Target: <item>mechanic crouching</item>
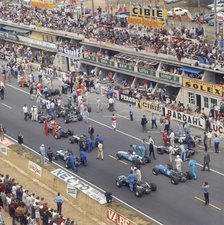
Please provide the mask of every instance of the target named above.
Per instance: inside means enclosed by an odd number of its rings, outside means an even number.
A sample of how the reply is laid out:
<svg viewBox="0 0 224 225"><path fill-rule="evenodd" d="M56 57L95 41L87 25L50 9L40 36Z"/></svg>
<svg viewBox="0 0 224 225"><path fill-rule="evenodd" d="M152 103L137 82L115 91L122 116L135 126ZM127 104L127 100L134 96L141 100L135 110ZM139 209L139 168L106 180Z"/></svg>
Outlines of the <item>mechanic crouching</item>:
<svg viewBox="0 0 224 225"><path fill-rule="evenodd" d="M76 172L78 172L78 170L76 166L75 159L74 155L71 153L70 153L67 159L67 163L66 161L67 165L70 165L72 170Z"/></svg>
<svg viewBox="0 0 224 225"><path fill-rule="evenodd" d="M134 187L136 180L136 174L132 172L134 171L131 171L127 178L128 180L130 191L133 192L134 191Z"/></svg>
<svg viewBox="0 0 224 225"><path fill-rule="evenodd" d="M85 152L84 153L83 149L80 150L80 155L81 163L85 166L87 166L87 156Z"/></svg>

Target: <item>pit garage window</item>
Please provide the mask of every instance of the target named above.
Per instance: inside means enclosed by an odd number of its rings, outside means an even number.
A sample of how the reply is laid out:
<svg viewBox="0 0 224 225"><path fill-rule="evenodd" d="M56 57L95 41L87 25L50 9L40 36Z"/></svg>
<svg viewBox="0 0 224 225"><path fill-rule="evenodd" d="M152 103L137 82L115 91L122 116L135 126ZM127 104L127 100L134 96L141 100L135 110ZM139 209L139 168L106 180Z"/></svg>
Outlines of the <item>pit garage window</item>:
<svg viewBox="0 0 224 225"><path fill-rule="evenodd" d="M204 97L204 108L209 108L209 101L208 97Z"/></svg>
<svg viewBox="0 0 224 225"><path fill-rule="evenodd" d="M217 99L215 99L211 98L211 104L217 105Z"/></svg>
<svg viewBox="0 0 224 225"><path fill-rule="evenodd" d="M189 101L190 104L194 104L195 106L195 94L191 93L188 93Z"/></svg>

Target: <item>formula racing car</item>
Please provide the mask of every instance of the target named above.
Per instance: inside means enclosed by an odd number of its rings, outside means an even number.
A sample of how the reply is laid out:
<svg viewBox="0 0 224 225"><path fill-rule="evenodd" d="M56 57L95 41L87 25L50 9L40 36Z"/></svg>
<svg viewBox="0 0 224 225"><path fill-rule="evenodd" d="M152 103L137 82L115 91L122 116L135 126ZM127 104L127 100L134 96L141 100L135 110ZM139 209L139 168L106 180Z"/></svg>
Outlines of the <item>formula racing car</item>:
<svg viewBox="0 0 224 225"><path fill-rule="evenodd" d="M55 139L60 139L62 137L67 138L68 136L72 136L74 132L70 129L65 129L60 126L58 126L55 134Z"/></svg>
<svg viewBox="0 0 224 225"><path fill-rule="evenodd" d="M192 147L196 147L196 145L200 143L202 139L200 138L202 137L197 135L195 136L190 135L190 144ZM180 136L176 134L175 133L174 142L177 143L182 143L186 144L186 136L184 135Z"/></svg>
<svg viewBox="0 0 224 225"><path fill-rule="evenodd" d="M185 181L189 180L193 179L193 175L191 171L182 172L178 172L177 170L172 167L173 166L169 164L165 165L159 164L157 165L155 165L152 171L153 174L156 175L162 174L170 178L172 184L176 185L180 182L187 182Z"/></svg>
<svg viewBox="0 0 224 225"><path fill-rule="evenodd" d="M157 190L157 188L156 184L152 183L143 182L141 181L136 181L134 187L134 192L137 197L142 197L143 194L148 194ZM119 176L118 176L116 180L116 186L119 187L125 186L129 187L129 182L127 177L123 175Z"/></svg>
<svg viewBox="0 0 224 225"><path fill-rule="evenodd" d="M169 154L169 147L167 146L157 146L157 153L161 155L163 155L165 153ZM186 147L186 158L189 158L195 154L195 150L193 149L187 149ZM172 149L174 150L174 154L172 155L181 155L181 150L179 146L176 146Z"/></svg>
<svg viewBox="0 0 224 225"><path fill-rule="evenodd" d="M146 157L146 150L144 146L132 145L130 145L131 149L127 151L118 151L116 155L116 157L118 160L125 159L132 162L137 159L141 161L139 162L143 165L147 163L150 163L151 160L150 159L147 155Z"/></svg>
<svg viewBox="0 0 224 225"><path fill-rule="evenodd" d="M64 118L64 122L67 123L73 122L82 121L83 117L82 119L82 115L78 114L80 115L73 114L69 114Z"/></svg>

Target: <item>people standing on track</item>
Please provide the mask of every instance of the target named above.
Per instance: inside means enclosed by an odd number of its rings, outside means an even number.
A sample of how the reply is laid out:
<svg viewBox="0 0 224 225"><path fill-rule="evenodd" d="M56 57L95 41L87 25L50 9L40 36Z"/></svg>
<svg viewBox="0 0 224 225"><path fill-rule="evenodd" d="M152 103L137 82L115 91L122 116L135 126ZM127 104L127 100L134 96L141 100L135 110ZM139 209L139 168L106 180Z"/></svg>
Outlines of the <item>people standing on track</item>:
<svg viewBox="0 0 224 225"><path fill-rule="evenodd" d="M89 135L92 141L94 141L94 129L92 125L90 123L88 130Z"/></svg>
<svg viewBox="0 0 224 225"><path fill-rule="evenodd" d="M44 121L44 131L46 136L47 136L49 132L48 125L48 120L46 118Z"/></svg>
<svg viewBox="0 0 224 225"><path fill-rule="evenodd" d="M26 104L24 104L23 109L24 116L24 120L27 121L28 113L28 108Z"/></svg>
<svg viewBox="0 0 224 225"><path fill-rule="evenodd" d="M145 132L147 131L147 127L146 126L148 122L148 121L145 115L143 115L141 119L141 121L142 131Z"/></svg>
<svg viewBox="0 0 224 225"><path fill-rule="evenodd" d="M168 146L167 145L168 138L166 129L165 128L162 134L162 135L164 146Z"/></svg>
<svg viewBox="0 0 224 225"><path fill-rule="evenodd" d="M209 153L206 152L204 155L203 160L203 167L202 171L205 171L206 166L207 167L207 171L210 172L210 157Z"/></svg>
<svg viewBox="0 0 224 225"><path fill-rule="evenodd" d="M51 147L48 147L47 154L48 158L50 163L52 163L53 159L53 150L52 152Z"/></svg>
<svg viewBox="0 0 224 225"><path fill-rule="evenodd" d="M189 159L188 165L191 170L192 173L194 177L194 179L197 179L196 170L196 161L192 159L190 161Z"/></svg>
<svg viewBox="0 0 224 225"><path fill-rule="evenodd" d="M55 137L56 132L57 128L57 124L55 120L53 118L50 122L51 127L52 131L53 138L54 137Z"/></svg>
<svg viewBox="0 0 224 225"><path fill-rule="evenodd" d="M157 115L154 113L153 112L151 116L153 117L151 117L152 125L152 130L154 127L154 125L157 129L157 122L156 124L157 119Z"/></svg>
<svg viewBox="0 0 224 225"><path fill-rule="evenodd" d="M1 83L0 88L0 92L1 100L4 100L5 92L5 88L2 82Z"/></svg>
<svg viewBox="0 0 224 225"><path fill-rule="evenodd" d="M149 158L152 159L152 156L154 160L156 160L155 156L154 147L154 143L155 145L154 141L150 135L149 138Z"/></svg>
<svg viewBox="0 0 224 225"><path fill-rule="evenodd" d="M103 160L103 147L104 147L102 143L100 141L98 144L98 150L97 159L98 159L102 158L100 159Z"/></svg>
<svg viewBox="0 0 224 225"><path fill-rule="evenodd" d="M182 171L181 166L182 166L182 162L183 162L179 155L177 155L175 159L176 167L177 171L180 172Z"/></svg>
<svg viewBox="0 0 224 225"><path fill-rule="evenodd" d="M44 164L45 162L45 156L46 152L44 144L43 143L40 147L39 151L40 155L40 160L41 164Z"/></svg>
<svg viewBox="0 0 224 225"><path fill-rule="evenodd" d="M205 131L204 134L203 141L204 145L205 151L206 153L208 149L208 137Z"/></svg>
<svg viewBox="0 0 224 225"><path fill-rule="evenodd" d="M116 130L117 124L117 118L115 114L112 114L112 119L111 117L112 123L112 127L115 131Z"/></svg>
<svg viewBox="0 0 224 225"><path fill-rule="evenodd" d="M21 132L20 132L17 138L18 142L18 144L19 144L21 149L23 149L23 145L22 147L23 143L23 136Z"/></svg>
<svg viewBox="0 0 224 225"><path fill-rule="evenodd" d="M208 142L208 149L211 148L212 138L213 135L211 130L209 130L208 134L207 132Z"/></svg>
<svg viewBox="0 0 224 225"><path fill-rule="evenodd" d="M84 122L87 124L88 124L89 117L89 113L87 109L88 108L84 108L84 110L82 114Z"/></svg>
<svg viewBox="0 0 224 225"><path fill-rule="evenodd" d="M171 164L173 161L173 157L172 157L175 152L173 147L170 143L169 146L169 160Z"/></svg>
<svg viewBox="0 0 224 225"><path fill-rule="evenodd" d="M209 205L209 189L210 187L207 181L206 181L202 183L202 187L204 196L205 204L204 203L205 207L207 205Z"/></svg>
<svg viewBox="0 0 224 225"><path fill-rule="evenodd" d="M173 148L175 145L174 138L175 140L175 135L172 129L171 132L169 136L170 140L170 144L171 144Z"/></svg>
<svg viewBox="0 0 224 225"><path fill-rule="evenodd" d="M136 176L134 172L132 171L131 171L127 178L128 179L130 191L133 192L134 191L134 187L136 180Z"/></svg>
<svg viewBox="0 0 224 225"><path fill-rule="evenodd" d="M133 121L133 109L131 104L129 104L129 111L130 121Z"/></svg>
<svg viewBox="0 0 224 225"><path fill-rule="evenodd" d="M56 198L55 196L54 201L57 205L57 212L60 216L62 213L62 207L63 201L64 201L59 192L58 191Z"/></svg>
<svg viewBox="0 0 224 225"><path fill-rule="evenodd" d="M100 99L101 98L97 98L97 113L103 110L102 103Z"/></svg>
<svg viewBox="0 0 224 225"><path fill-rule="evenodd" d="M160 121L160 132L162 133L164 130L164 119L162 115L161 114Z"/></svg>
<svg viewBox="0 0 224 225"><path fill-rule="evenodd" d="M85 152L84 153L83 149L80 150L80 155L81 163L85 166L87 166L87 156Z"/></svg>
<svg viewBox="0 0 224 225"><path fill-rule="evenodd" d="M219 153L219 148L220 140L217 134L215 134L214 143L215 153Z"/></svg>

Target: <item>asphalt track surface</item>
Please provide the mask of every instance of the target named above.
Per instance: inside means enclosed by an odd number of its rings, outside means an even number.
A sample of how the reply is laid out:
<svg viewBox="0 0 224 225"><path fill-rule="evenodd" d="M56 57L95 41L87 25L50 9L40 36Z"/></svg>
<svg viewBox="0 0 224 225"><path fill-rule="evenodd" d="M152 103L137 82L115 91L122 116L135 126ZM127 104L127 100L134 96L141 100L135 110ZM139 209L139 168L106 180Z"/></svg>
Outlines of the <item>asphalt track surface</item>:
<svg viewBox="0 0 224 225"><path fill-rule="evenodd" d="M102 96L98 96L105 102L103 112L96 113L96 94L90 94L89 101L92 102L92 111L90 115L90 122L93 126L95 130L95 134L99 133L103 137L105 145L104 156L104 160L96 160L97 150L95 149L87 155L88 159L88 167L81 167L80 165L78 175L103 189L110 188L114 196L119 198L132 206L162 223L168 225L219 225L223 224L224 218L224 198L223 191L224 181L223 166L222 162L223 156L222 152L218 155L211 152L212 164L212 168L220 172L201 172L201 166L197 168L198 179L176 185L172 185L169 178L162 175L154 176L152 172L153 165L160 163L164 164L168 162L168 155L156 155L156 161L141 167L143 180L157 184L158 190L150 195L145 195L141 198L138 198L125 187L119 188L115 186L116 177L122 174L129 175L131 164L125 161L120 162L113 158L118 150L128 150L130 144L139 144L142 138L147 138L148 134L141 133L140 119L142 114L136 109L134 109L135 120L131 122L128 117L128 108L127 104L116 102L116 112L118 116L117 131L111 130L111 113L106 110L106 98ZM78 155L78 144L70 145L67 139L56 140L50 134L47 138L44 134L43 125L36 122L24 121L23 116L22 108L25 103L30 107L33 103L26 92L28 89L20 89L14 81L7 87L5 100L0 102L0 120L5 126L7 134L16 139L20 131L24 137L24 144L38 151L41 144L44 143L46 147L50 146L53 151L61 149L69 149ZM58 119L58 123L64 127L72 128L75 134L87 134L88 125L83 122L72 123L65 125L62 119ZM203 194L201 188L201 182L208 181L210 185L210 206L203 206ZM153 137L157 145L162 143L161 135L158 129L149 132ZM202 163L203 151L198 148L199 152L194 157L200 165ZM187 170L187 162L182 166ZM64 162L58 161L63 166ZM66 99L65 95L62 99Z"/></svg>

